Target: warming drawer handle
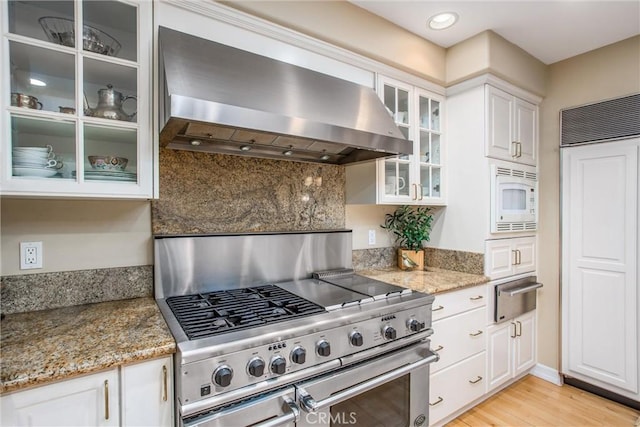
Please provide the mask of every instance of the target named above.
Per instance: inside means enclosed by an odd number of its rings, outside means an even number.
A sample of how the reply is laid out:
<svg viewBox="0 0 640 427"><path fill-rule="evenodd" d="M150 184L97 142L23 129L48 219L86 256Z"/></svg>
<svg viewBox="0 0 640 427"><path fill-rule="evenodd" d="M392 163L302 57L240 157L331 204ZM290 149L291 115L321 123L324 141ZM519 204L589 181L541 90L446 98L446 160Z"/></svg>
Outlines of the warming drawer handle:
<svg viewBox="0 0 640 427"><path fill-rule="evenodd" d="M332 395L324 400L317 401L302 387L297 387L301 406L306 412L315 412L322 408L331 406L348 399L386 383L401 377L416 369L439 360L439 355L428 350L429 355L418 361L393 370L368 381L361 383L342 391Z"/></svg>
<svg viewBox="0 0 640 427"><path fill-rule="evenodd" d="M536 283L530 285L515 289L507 291L500 291L500 294L504 294L510 297L512 297L516 295L529 292L539 288L543 287L543 283Z"/></svg>
<svg viewBox="0 0 640 427"><path fill-rule="evenodd" d="M293 424L297 423L300 417L300 409L292 399L286 396L282 396L285 403L290 410L288 414L284 416L274 418L262 423L254 424L253 427L275 427L287 424Z"/></svg>

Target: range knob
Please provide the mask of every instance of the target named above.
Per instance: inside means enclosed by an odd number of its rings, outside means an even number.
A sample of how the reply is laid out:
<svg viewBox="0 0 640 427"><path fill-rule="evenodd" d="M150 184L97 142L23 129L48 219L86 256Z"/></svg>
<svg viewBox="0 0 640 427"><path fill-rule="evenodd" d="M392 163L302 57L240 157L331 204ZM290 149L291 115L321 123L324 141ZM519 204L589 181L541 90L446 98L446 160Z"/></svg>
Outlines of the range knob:
<svg viewBox="0 0 640 427"><path fill-rule="evenodd" d="M306 360L306 351L303 347L299 346L297 346L292 350L291 355L291 359L293 363L300 364L304 364Z"/></svg>
<svg viewBox="0 0 640 427"><path fill-rule="evenodd" d="M272 373L279 374L283 374L285 373L286 365L286 361L283 357L278 355L272 358L270 368Z"/></svg>
<svg viewBox="0 0 640 427"><path fill-rule="evenodd" d="M320 356L324 356L325 357L329 356L331 352L331 348L329 342L325 340L322 340L317 343L317 352Z"/></svg>
<svg viewBox="0 0 640 427"><path fill-rule="evenodd" d="M221 365L214 370L213 377L213 382L217 385L222 387L226 387L230 385L233 374L233 370L227 365Z"/></svg>
<svg viewBox="0 0 640 427"><path fill-rule="evenodd" d="M408 319L407 324L408 328L413 332L417 332L425 328L425 324L418 321L419 320L413 319Z"/></svg>
<svg viewBox="0 0 640 427"><path fill-rule="evenodd" d="M261 377L264 373L265 363L263 359L259 357L258 357L251 359L249 363L247 368L250 375L254 377Z"/></svg>
<svg viewBox="0 0 640 427"><path fill-rule="evenodd" d="M386 339L391 340L396 339L397 334L395 328L394 328L391 326L385 326L383 329L383 334Z"/></svg>
<svg viewBox="0 0 640 427"><path fill-rule="evenodd" d="M363 337L361 333L357 331L353 331L349 334L349 338L351 345L356 346L362 346L363 344Z"/></svg>

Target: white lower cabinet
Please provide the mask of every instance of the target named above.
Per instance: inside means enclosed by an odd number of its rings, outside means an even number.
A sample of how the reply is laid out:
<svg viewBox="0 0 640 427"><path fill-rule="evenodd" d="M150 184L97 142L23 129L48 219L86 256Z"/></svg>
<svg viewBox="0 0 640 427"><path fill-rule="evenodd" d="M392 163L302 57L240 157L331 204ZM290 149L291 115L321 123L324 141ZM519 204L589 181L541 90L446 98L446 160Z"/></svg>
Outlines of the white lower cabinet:
<svg viewBox="0 0 640 427"><path fill-rule="evenodd" d="M430 425L436 424L481 396L485 393L486 348L487 286L482 285L462 289L457 291L436 295L432 308L434 333L431 337L431 349L439 354L440 360L430 366L430 406L429 419Z"/></svg>
<svg viewBox="0 0 640 427"><path fill-rule="evenodd" d="M530 311L510 321L487 327L488 349L487 380L488 392L511 379L525 372L535 365L536 343L535 318L535 311Z"/></svg>
<svg viewBox="0 0 640 427"><path fill-rule="evenodd" d="M122 367L121 373L122 387L122 426L173 426L173 385L172 380L173 376L172 361L171 357L159 359Z"/></svg>
<svg viewBox="0 0 640 427"><path fill-rule="evenodd" d="M4 395L0 399L1 425L7 426L173 426L173 403L172 356L126 366Z"/></svg>
<svg viewBox="0 0 640 427"><path fill-rule="evenodd" d="M438 371L430 376L429 423L434 426L449 415L482 396L486 392L485 377L486 351L482 352L451 366Z"/></svg>
<svg viewBox="0 0 640 427"><path fill-rule="evenodd" d="M1 421L3 426L120 426L119 399L119 380L117 368L106 371L6 395L1 397Z"/></svg>

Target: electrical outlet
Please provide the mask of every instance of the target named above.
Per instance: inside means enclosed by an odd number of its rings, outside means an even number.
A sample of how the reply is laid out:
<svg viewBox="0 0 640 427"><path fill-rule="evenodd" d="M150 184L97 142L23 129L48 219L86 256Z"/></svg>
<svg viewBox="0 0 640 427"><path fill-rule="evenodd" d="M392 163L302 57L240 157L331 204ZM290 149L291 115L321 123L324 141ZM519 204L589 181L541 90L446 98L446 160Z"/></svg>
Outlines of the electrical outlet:
<svg viewBox="0 0 640 427"><path fill-rule="evenodd" d="M374 229L370 229L368 232L368 244L371 245L375 245L376 243L376 233Z"/></svg>
<svg viewBox="0 0 640 427"><path fill-rule="evenodd" d="M42 242L20 242L20 269L38 269L42 268L43 264L43 255Z"/></svg>

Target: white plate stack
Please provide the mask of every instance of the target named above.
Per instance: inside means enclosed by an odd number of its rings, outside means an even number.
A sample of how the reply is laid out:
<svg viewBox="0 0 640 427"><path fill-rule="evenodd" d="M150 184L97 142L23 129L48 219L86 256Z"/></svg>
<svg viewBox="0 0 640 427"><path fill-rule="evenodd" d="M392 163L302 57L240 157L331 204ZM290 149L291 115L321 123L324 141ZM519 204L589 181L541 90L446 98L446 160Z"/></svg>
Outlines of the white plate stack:
<svg viewBox="0 0 640 427"><path fill-rule="evenodd" d="M58 172L59 168L62 167L62 162L55 159L55 154L51 146L49 145L43 147L14 147L12 151L13 167L13 176L25 176L46 178L55 176Z"/></svg>

